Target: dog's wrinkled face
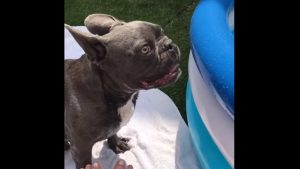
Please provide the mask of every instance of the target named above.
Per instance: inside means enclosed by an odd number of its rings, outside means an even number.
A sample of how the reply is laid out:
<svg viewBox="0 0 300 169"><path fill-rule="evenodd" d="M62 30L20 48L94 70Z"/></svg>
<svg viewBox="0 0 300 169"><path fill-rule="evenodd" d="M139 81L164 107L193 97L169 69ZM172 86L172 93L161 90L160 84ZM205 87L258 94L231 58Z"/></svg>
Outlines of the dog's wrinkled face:
<svg viewBox="0 0 300 169"><path fill-rule="evenodd" d="M77 31L69 26L66 26L83 49L87 53L88 57L92 64L95 64L108 73L112 79L117 79L127 87L134 90L161 87L174 83L179 78L181 71L179 67L180 51L176 44L172 43L172 40L167 37L160 26L152 23L140 21L126 22L119 21L112 16L100 14L95 14L87 17L85 21L85 25L92 34L91 35Z"/></svg>
<svg viewBox="0 0 300 169"><path fill-rule="evenodd" d="M145 22L136 21L123 24L115 27L104 37L108 37L109 41L107 47L107 59L104 61L103 66L108 68L113 67L118 75L122 75L118 78L122 78L125 83L132 88L151 88L164 86L173 82L179 77L181 71L179 68L179 57L180 53L178 47L168 38L164 34L160 26Z"/></svg>

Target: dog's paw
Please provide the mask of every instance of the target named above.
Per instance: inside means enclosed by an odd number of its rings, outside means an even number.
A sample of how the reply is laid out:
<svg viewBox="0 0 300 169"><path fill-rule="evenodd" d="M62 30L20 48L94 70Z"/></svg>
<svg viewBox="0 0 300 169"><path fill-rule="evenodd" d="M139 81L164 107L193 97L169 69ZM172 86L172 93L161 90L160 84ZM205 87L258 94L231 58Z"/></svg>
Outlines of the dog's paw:
<svg viewBox="0 0 300 169"><path fill-rule="evenodd" d="M117 154L127 152L125 151L130 150L130 147L128 143L130 139L128 138L120 138L120 139L117 144L116 149L116 151L115 151Z"/></svg>
<svg viewBox="0 0 300 169"><path fill-rule="evenodd" d="M130 140L129 138L124 138L126 137L122 138L124 137L120 137L120 141L128 143Z"/></svg>
<svg viewBox="0 0 300 169"><path fill-rule="evenodd" d="M130 150L131 147L130 147L128 143L130 139L128 138L124 138L120 137L120 139L118 136L117 140L111 141L109 139L108 143L109 147L117 154L126 152L126 151Z"/></svg>

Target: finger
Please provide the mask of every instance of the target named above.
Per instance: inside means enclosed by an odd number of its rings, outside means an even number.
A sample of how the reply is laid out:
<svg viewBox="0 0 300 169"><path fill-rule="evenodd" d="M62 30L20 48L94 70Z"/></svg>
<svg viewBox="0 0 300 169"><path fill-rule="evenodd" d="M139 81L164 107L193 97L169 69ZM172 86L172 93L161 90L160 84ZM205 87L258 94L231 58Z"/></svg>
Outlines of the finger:
<svg viewBox="0 0 300 169"><path fill-rule="evenodd" d="M126 169L126 162L122 159L120 159L116 164L115 168L113 169Z"/></svg>
<svg viewBox="0 0 300 169"><path fill-rule="evenodd" d="M92 169L101 169L101 166L96 162L95 162L92 167Z"/></svg>
<svg viewBox="0 0 300 169"><path fill-rule="evenodd" d="M86 165L85 169L92 169L91 165L89 164L87 165Z"/></svg>
<svg viewBox="0 0 300 169"><path fill-rule="evenodd" d="M133 166L132 165L128 165L127 169L133 169Z"/></svg>

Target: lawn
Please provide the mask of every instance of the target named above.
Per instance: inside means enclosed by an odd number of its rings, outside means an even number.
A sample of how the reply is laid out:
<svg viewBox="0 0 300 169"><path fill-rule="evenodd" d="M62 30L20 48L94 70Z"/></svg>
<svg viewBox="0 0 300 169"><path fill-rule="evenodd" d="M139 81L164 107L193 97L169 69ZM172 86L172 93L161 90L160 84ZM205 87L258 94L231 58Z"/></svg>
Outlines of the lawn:
<svg viewBox="0 0 300 169"><path fill-rule="evenodd" d="M198 3L198 0L126 0L65 0L65 23L73 26L84 25L83 22L86 16L95 13L101 13L113 15L121 20L127 21L138 20L143 20L159 24L164 28L165 34L175 42L179 47L181 51L181 68L183 72L181 77L175 85L165 88L160 89L171 97L180 111L183 118L186 122L185 97L186 84L188 77L187 66L190 47L189 40L189 29L190 21L193 11Z"/></svg>

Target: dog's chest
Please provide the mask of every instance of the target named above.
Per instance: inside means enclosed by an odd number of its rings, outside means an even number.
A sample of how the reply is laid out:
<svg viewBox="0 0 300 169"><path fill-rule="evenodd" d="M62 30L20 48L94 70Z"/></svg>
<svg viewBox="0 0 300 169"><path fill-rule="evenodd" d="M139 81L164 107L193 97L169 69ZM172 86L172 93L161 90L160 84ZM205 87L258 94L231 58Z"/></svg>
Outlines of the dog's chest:
<svg viewBox="0 0 300 169"><path fill-rule="evenodd" d="M118 108L118 113L121 119L121 123L120 125L121 127L127 124L132 116L134 111L135 103L135 99L136 99L135 97L136 93L134 93L126 103L126 104Z"/></svg>

